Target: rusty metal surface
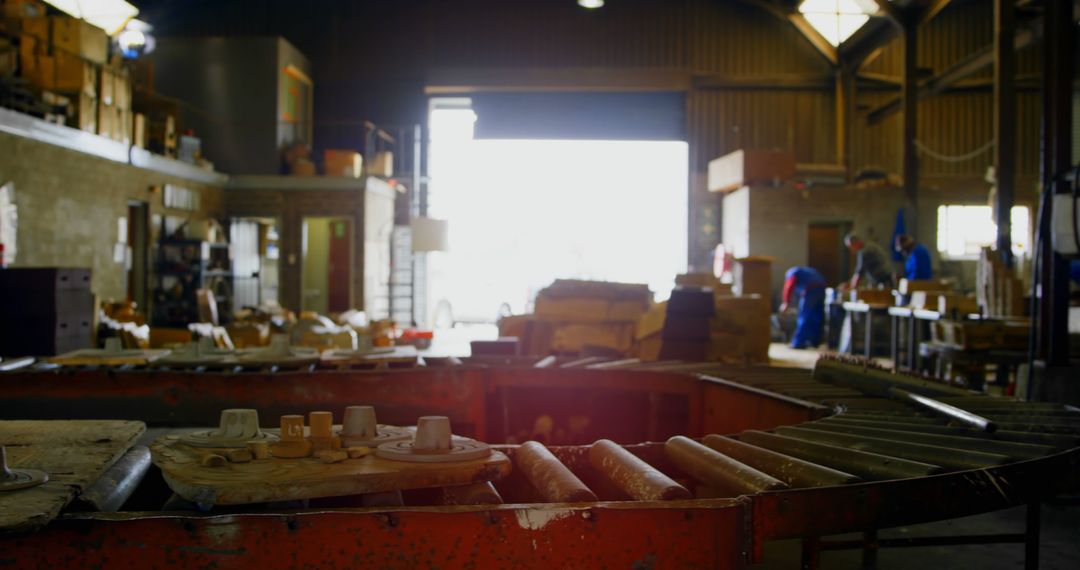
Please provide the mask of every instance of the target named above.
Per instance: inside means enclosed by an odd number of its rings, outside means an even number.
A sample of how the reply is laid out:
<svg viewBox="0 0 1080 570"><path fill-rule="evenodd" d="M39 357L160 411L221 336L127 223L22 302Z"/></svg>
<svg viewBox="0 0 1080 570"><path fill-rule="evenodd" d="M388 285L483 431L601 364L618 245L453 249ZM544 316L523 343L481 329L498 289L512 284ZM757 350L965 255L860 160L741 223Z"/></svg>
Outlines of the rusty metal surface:
<svg viewBox="0 0 1080 570"><path fill-rule="evenodd" d="M557 505L478 507L376 511L355 510L199 517L140 513L86 516L57 522L45 532L0 542L0 564L14 568L126 567L239 568L438 568L445 569L486 567L511 568L742 568L747 550L747 499L671 503L595 504L585 507Z"/></svg>
<svg viewBox="0 0 1080 570"><path fill-rule="evenodd" d="M0 413L19 410L19 403L41 402L35 413L54 413L78 400L91 403L81 413L168 411L167 426L212 422L220 406L294 411L373 402L389 423L412 423L394 416L440 411L492 442L515 440L521 432L550 446L548 451L603 502L573 505L546 503L540 488L517 468L494 487L508 505L488 507L383 507L361 511L260 514L253 512L210 518L148 513L86 517L62 521L31 537L0 543L1 559L17 566L58 565L77 559L81 565L121 565L131 561L153 566L353 566L359 561L387 567L458 566L591 567L603 563L610 566L736 567L757 556L765 540L822 535L958 517L1013 506L1080 484L1077 434L1068 434L1075 412L998 400L988 407L1015 419L1046 419L1039 430L984 432L956 426L877 392L902 378L884 378L869 384L850 382L841 390L799 371L671 363L664 366L546 369L517 366L458 366L426 370L252 374L209 374L85 371L77 373L20 372L0 375L0 384L15 388L0 392ZM778 479L787 454L864 477L863 484L842 473L832 486L792 485L800 488L750 493L734 502L712 500L637 502L591 465L588 445L554 445L578 437L588 444L606 436L621 442L662 441L671 435L737 434L736 447L766 448L767 463L745 463ZM667 456L664 443L615 446L704 498L708 489ZM966 449L975 460L1028 460L934 476L950 458L940 449ZM944 399L961 408L987 406L985 399L965 396ZM878 446L876 455L837 445L855 439ZM940 454L921 463L901 458L930 450ZM496 445L517 463L517 445ZM774 430L783 435L814 436L821 444L759 430ZM565 432L576 424L582 429L573 438ZM838 400L851 409L829 409ZM804 400L777 392L799 393ZM951 463L953 470L971 465Z"/></svg>

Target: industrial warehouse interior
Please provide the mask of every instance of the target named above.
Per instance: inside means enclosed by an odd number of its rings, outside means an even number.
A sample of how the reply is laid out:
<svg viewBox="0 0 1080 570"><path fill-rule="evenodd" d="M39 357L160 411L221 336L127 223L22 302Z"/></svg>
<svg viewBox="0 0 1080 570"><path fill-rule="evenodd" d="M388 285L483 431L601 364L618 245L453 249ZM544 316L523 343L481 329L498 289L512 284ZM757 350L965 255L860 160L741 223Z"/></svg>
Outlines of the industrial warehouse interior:
<svg viewBox="0 0 1080 570"><path fill-rule="evenodd" d="M0 566L19 568L370 568L1076 569L1080 562L1080 1L1052 0L0 0Z"/></svg>

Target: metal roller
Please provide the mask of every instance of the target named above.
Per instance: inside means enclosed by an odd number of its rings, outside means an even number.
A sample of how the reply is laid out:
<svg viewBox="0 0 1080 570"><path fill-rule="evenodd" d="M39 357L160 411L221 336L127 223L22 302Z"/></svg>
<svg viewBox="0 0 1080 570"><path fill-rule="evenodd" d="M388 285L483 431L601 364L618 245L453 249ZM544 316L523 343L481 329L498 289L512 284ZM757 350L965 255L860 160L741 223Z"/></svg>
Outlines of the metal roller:
<svg viewBox="0 0 1080 570"><path fill-rule="evenodd" d="M758 446L765 447L778 452L854 474L869 480L882 480L918 477L934 474L942 471L940 466L885 455L854 450L839 446L808 441L755 430L748 430L739 434L739 440Z"/></svg>
<svg viewBox="0 0 1080 570"><path fill-rule="evenodd" d="M809 429L805 427L781 427L776 430L781 435L836 445L867 452L876 453L917 461L930 463L953 469L967 469L982 468L1009 463L1009 457L1004 455L918 443L867 437L849 434Z"/></svg>
<svg viewBox="0 0 1080 570"><path fill-rule="evenodd" d="M988 432L993 432L998 428L994 422L987 418L943 402L898 388L893 387L889 389L889 396L901 402L909 403L941 417L951 422Z"/></svg>
<svg viewBox="0 0 1080 570"><path fill-rule="evenodd" d="M802 425L802 427L899 441L906 441L964 449L969 449L1000 454L1019 459L1025 459L1039 457L1053 453L1055 448L1048 445L1002 441L957 435L932 434L907 431L855 426L832 422L827 423L820 421Z"/></svg>
<svg viewBox="0 0 1080 570"><path fill-rule="evenodd" d="M729 496L735 496L788 488L787 484L776 478L683 436L674 436L665 443L665 453L673 464L696 480L722 492Z"/></svg>
<svg viewBox="0 0 1080 570"><path fill-rule="evenodd" d="M592 444L589 451L589 458L593 467L634 499L639 501L678 500L691 499L692 495L687 489L620 446L609 440L601 439Z"/></svg>
<svg viewBox="0 0 1080 570"><path fill-rule="evenodd" d="M596 501L598 497L579 478L544 446L536 441L530 441L521 445L514 454L514 463L547 502L568 503Z"/></svg>
<svg viewBox="0 0 1080 570"><path fill-rule="evenodd" d="M769 474L793 487L814 487L840 485L860 482L860 478L854 475L746 443L731 438L718 435L707 435L701 440L704 445L754 468Z"/></svg>

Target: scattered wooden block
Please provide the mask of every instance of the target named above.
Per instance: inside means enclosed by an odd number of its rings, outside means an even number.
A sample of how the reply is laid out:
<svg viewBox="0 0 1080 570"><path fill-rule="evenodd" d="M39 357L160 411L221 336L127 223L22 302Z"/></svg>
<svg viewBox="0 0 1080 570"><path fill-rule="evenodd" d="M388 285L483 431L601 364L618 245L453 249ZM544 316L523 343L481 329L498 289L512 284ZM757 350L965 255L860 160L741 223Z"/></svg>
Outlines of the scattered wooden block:
<svg viewBox="0 0 1080 570"><path fill-rule="evenodd" d="M253 458L253 453L247 449L234 449L227 452L227 457L230 463L245 463L250 462Z"/></svg>
<svg viewBox="0 0 1080 570"><path fill-rule="evenodd" d="M349 453L343 451L326 450L328 451L323 451L317 454L317 457L324 463L328 464L337 463L349 458Z"/></svg>
<svg viewBox="0 0 1080 570"><path fill-rule="evenodd" d="M362 458L372 453L373 449L369 447L364 447L348 447L345 451L350 459Z"/></svg>

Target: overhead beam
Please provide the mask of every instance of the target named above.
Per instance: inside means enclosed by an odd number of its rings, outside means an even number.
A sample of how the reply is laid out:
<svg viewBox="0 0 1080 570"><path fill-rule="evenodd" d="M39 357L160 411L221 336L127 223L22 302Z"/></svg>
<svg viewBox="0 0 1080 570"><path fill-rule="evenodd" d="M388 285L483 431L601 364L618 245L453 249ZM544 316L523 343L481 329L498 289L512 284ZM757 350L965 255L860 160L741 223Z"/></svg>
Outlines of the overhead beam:
<svg viewBox="0 0 1080 570"><path fill-rule="evenodd" d="M888 0L874 0L881 12L883 12L893 25L898 29L902 29L904 25L903 19L904 17L899 8Z"/></svg>
<svg viewBox="0 0 1080 570"><path fill-rule="evenodd" d="M920 17L919 24L922 25L927 23L935 17L946 7L950 4L951 0L933 0L923 11Z"/></svg>
<svg viewBox="0 0 1080 570"><path fill-rule="evenodd" d="M787 15L788 20L811 44L833 67L839 64L839 58L837 49L817 31L801 13L795 12Z"/></svg>
<svg viewBox="0 0 1080 570"><path fill-rule="evenodd" d="M948 90L951 86L993 64L994 60L994 46L990 45L983 48L963 59L919 86L917 99L921 100L941 93ZM1013 45L1015 50L1021 50L1033 44L1042 37L1042 26L1036 24L1023 29L1015 34ZM868 124L874 125L895 114L901 110L901 98L891 100L872 110L867 117Z"/></svg>
<svg viewBox="0 0 1080 570"><path fill-rule="evenodd" d="M900 29L889 22L887 18L870 18L872 19L854 33L850 38L841 45L838 51L840 60L851 69L859 69L876 52L880 52L880 48L899 35Z"/></svg>

